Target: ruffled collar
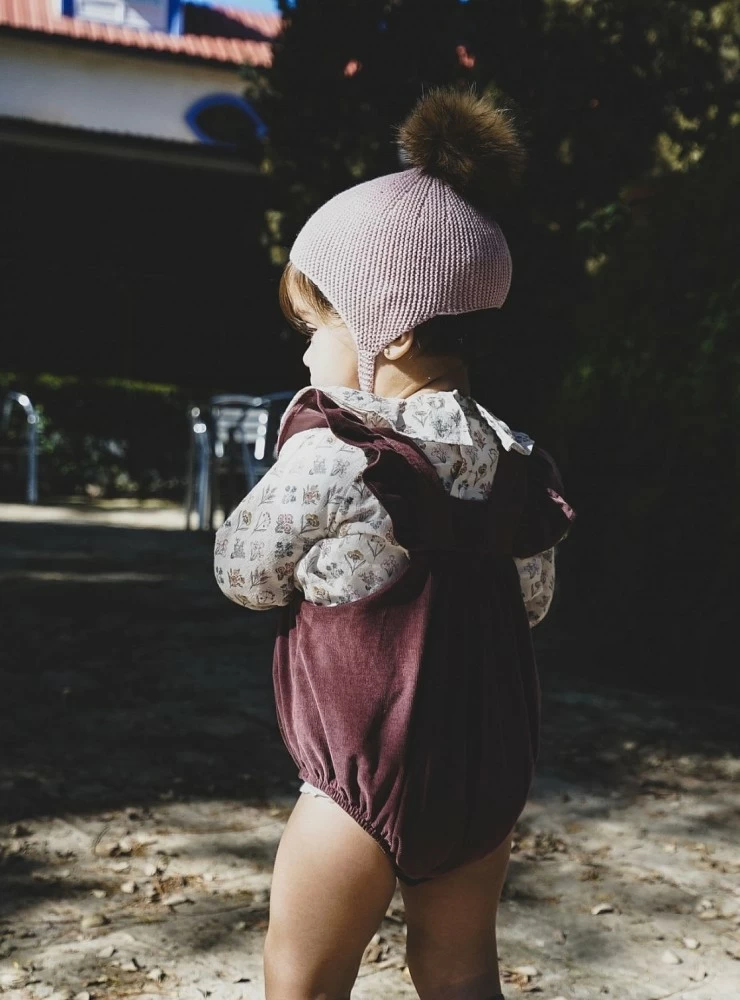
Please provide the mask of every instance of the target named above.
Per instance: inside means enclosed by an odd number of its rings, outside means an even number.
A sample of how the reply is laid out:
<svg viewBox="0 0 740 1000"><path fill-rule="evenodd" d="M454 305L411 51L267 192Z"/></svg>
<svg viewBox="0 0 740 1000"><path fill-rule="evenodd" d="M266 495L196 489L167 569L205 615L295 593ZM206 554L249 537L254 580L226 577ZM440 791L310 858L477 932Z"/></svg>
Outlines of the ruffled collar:
<svg viewBox="0 0 740 1000"><path fill-rule="evenodd" d="M502 445L508 451L516 451L524 455L531 454L535 442L526 433L511 429L504 421L492 414L473 399L456 390L422 393L406 398L384 397L373 393L340 386L320 386L320 390L339 404L356 413L368 424L374 426L386 425L413 438L449 444L474 446L470 425L471 418L482 420L493 429ZM286 414L303 395L314 387L308 386L300 390L289 404Z"/></svg>

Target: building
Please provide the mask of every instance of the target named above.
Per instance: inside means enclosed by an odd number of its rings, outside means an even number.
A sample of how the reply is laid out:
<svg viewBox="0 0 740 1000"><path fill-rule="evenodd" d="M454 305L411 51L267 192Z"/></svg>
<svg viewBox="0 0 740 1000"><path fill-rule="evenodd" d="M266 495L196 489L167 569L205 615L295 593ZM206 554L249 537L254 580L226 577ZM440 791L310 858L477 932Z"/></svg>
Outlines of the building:
<svg viewBox="0 0 740 1000"><path fill-rule="evenodd" d="M207 109L220 106L222 119L227 108L242 112L245 127L251 124L258 133L263 125L240 96L239 68L243 63L268 67L271 61L271 42L280 28L280 16L161 0L0 0L0 120L5 141L9 135L45 135L52 143L52 132L43 127L91 132L101 140L105 134L134 136L195 145L214 141L199 124ZM57 141L72 140L58 133Z"/></svg>
<svg viewBox="0 0 740 1000"><path fill-rule="evenodd" d="M109 375L215 386L263 391L274 360L269 348L252 357L250 377L234 377L234 330L251 324L268 329L278 321L274 275L259 243L265 205L260 146L266 126L241 96L240 66L270 66L272 41L280 29L280 16L169 0L0 0L0 172L5 195L0 201L0 281L2 285L3 370ZM232 364L224 368L223 358L231 351Z"/></svg>

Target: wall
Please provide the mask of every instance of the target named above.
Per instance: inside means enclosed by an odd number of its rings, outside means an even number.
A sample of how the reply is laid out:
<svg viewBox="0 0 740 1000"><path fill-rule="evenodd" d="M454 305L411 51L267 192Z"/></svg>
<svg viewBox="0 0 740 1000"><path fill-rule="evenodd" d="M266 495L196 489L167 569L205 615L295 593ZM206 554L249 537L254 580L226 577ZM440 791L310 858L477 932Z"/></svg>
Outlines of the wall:
<svg viewBox="0 0 740 1000"><path fill-rule="evenodd" d="M185 111L196 100L210 94L222 92L240 94L242 89L237 66L218 66L140 56L117 51L0 36L0 115L57 125L197 143L197 139L184 120Z"/></svg>

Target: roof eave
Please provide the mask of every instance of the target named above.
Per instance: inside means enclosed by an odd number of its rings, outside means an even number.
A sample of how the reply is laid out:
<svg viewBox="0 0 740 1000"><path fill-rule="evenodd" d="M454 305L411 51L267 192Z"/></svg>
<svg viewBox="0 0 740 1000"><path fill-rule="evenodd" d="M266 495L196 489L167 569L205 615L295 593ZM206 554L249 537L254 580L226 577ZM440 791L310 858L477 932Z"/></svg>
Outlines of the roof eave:
<svg viewBox="0 0 740 1000"><path fill-rule="evenodd" d="M138 47L114 41L84 38L71 35L57 34L40 29L20 27L0 22L0 34L9 37L20 37L45 44L92 49L100 51L111 51L135 58L139 58L172 61L190 64L197 63L234 72L239 70L241 66L248 65L259 67L260 63L251 63L246 59L241 61L220 59L216 57L209 57L199 54L160 49Z"/></svg>
<svg viewBox="0 0 740 1000"><path fill-rule="evenodd" d="M62 152L85 152L107 158L175 165L187 168L249 175L257 180L264 177L258 165L242 158L239 151L213 145L150 137L129 133L107 132L59 125L0 115L0 149L3 145L47 150L52 149Z"/></svg>

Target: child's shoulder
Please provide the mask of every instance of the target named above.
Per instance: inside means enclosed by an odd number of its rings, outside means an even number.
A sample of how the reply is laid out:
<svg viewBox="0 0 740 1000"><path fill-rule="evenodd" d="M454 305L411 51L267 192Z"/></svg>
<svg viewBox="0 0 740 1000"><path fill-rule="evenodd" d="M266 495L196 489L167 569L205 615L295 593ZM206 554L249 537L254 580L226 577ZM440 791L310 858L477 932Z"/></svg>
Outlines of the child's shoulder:
<svg viewBox="0 0 740 1000"><path fill-rule="evenodd" d="M456 390L417 393L405 398L383 397L373 393L341 386L328 386L319 390L341 406L349 410L370 426L390 428L416 440L419 444L445 446L449 449L497 445L530 456L534 447L534 440L523 431L515 430L475 399ZM342 445L329 428L297 431L288 439L293 441L291 452L306 447L325 449L343 449L347 452L360 452L355 445ZM289 416L313 387L306 387L295 394L281 420L281 430Z"/></svg>
<svg viewBox="0 0 740 1000"><path fill-rule="evenodd" d="M358 455L364 457L364 452L360 447L347 443L337 437L329 427L316 427L296 431L284 441L279 454L279 460L283 462L293 460L297 457L312 455L319 453L327 455L342 454Z"/></svg>
<svg viewBox="0 0 740 1000"><path fill-rule="evenodd" d="M497 443L507 450L514 450L526 455L532 454L534 440L523 431L513 429L501 418L493 413L474 398L456 389L431 392L419 392L404 398L387 398L368 392L340 387L331 387L325 390L330 397L354 412L366 423L377 426L387 426L417 440L421 444L466 447Z"/></svg>

